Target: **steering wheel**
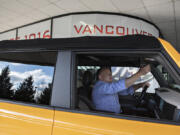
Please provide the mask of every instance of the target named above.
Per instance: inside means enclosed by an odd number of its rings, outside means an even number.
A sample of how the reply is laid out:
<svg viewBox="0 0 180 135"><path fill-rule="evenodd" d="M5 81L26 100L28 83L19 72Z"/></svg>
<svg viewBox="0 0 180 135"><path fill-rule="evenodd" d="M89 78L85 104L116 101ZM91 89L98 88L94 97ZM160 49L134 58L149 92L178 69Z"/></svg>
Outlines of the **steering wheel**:
<svg viewBox="0 0 180 135"><path fill-rule="evenodd" d="M148 88L147 84L143 89L141 95L139 96L137 100L138 100L138 105L136 106L139 106L143 104L144 104L144 100L146 93L146 92Z"/></svg>

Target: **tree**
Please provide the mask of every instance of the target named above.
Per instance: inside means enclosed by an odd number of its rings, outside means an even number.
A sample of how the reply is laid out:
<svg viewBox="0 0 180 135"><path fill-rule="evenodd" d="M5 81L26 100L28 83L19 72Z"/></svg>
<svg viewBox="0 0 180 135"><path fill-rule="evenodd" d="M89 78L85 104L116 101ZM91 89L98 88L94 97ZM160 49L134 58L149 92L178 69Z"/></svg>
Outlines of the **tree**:
<svg viewBox="0 0 180 135"><path fill-rule="evenodd" d="M34 80L33 82L33 78L34 77L30 76L24 80L19 86L15 92L14 97L15 100L27 102L34 102L34 98L35 90L33 84Z"/></svg>
<svg viewBox="0 0 180 135"><path fill-rule="evenodd" d="M10 74L9 66L5 67L4 70L3 68L1 73L0 76L0 97L3 98L8 98L8 99L12 98L13 94L13 90L11 90L11 89L13 85L10 81L10 79L9 72Z"/></svg>
<svg viewBox="0 0 180 135"><path fill-rule="evenodd" d="M49 105L51 93L52 88L52 84L50 83L49 82L48 87L45 88L41 94L38 99L38 103L43 104Z"/></svg>

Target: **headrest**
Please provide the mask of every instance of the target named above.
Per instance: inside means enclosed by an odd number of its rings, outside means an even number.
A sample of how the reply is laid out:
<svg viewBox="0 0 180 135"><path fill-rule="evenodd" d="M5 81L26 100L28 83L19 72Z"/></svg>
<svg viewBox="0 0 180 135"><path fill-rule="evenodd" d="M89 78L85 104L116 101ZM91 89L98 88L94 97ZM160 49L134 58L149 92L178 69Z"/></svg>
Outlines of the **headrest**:
<svg viewBox="0 0 180 135"><path fill-rule="evenodd" d="M91 85L91 84L93 80L93 76L91 72L89 71L85 71L83 75L83 81L82 79L83 86L87 86Z"/></svg>

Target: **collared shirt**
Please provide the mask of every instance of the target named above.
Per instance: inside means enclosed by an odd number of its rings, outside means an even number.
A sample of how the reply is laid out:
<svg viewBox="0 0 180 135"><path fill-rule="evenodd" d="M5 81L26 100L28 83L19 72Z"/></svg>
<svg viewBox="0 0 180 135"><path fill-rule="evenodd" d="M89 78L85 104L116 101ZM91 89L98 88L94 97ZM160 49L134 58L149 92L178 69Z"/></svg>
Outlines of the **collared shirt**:
<svg viewBox="0 0 180 135"><path fill-rule="evenodd" d="M109 83L101 81L98 81L94 86L92 93L92 100L94 104L96 109L99 110L112 112L119 113L121 112L121 106L120 106L118 94L120 95L124 95L133 94L134 92L133 87L126 88L125 84L125 80L124 79L116 82Z"/></svg>

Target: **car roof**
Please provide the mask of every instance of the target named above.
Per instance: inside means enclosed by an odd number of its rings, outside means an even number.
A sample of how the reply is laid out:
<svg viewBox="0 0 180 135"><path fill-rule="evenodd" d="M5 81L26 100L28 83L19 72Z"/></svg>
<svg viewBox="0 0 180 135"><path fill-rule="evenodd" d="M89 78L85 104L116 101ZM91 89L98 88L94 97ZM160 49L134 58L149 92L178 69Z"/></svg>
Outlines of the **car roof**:
<svg viewBox="0 0 180 135"><path fill-rule="evenodd" d="M69 38L65 38L47 39L43 39L23 40L14 40L0 41L0 51L10 51L36 49L42 50L46 49L50 50L69 49L71 50L76 49L111 49L140 50L159 50L163 49L162 45L161 44L157 38L151 36L137 35L127 35L129 36L109 37L100 37L92 36Z"/></svg>

